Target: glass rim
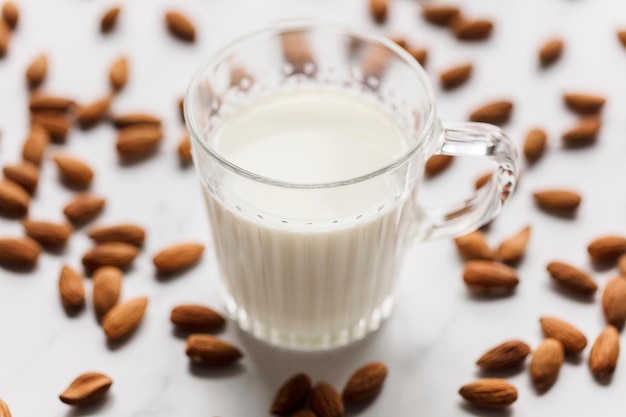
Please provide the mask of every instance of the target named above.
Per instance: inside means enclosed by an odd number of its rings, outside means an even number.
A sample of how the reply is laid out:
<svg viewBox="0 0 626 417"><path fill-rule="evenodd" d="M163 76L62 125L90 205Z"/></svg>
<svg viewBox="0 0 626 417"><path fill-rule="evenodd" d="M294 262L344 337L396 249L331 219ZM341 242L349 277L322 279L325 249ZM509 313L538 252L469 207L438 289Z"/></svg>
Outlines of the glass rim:
<svg viewBox="0 0 626 417"><path fill-rule="evenodd" d="M274 24L254 31L235 39L213 54L197 69L188 86L184 98L183 112L187 129L192 140L197 144L212 158L226 168L239 175L255 181L286 188L308 189L331 188L345 186L365 181L376 177L394 169L404 163L412 157L434 128L435 122L435 100L433 88L424 69L409 53L390 39L383 36L368 33L338 24L306 19L308 20L291 20ZM194 105L190 98L193 93L199 88L202 77L207 70L231 55L240 44L257 36L271 33L278 34L295 30L320 29L331 29L351 37L360 39L368 43L381 45L399 58L413 70L422 85L427 96L428 103L426 123L420 133L416 141L395 159L368 173L351 178L338 181L313 183L298 183L280 180L254 173L239 166L230 161L211 147L201 133L193 113Z"/></svg>

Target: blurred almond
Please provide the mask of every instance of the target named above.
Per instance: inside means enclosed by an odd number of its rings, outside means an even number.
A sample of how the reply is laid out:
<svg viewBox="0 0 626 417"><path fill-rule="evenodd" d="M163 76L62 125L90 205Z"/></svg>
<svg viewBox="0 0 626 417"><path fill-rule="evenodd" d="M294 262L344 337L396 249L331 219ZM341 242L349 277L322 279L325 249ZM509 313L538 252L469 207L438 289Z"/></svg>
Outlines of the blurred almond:
<svg viewBox="0 0 626 417"><path fill-rule="evenodd" d="M153 262L159 272L166 273L182 269L189 267L199 261L204 250L204 245L190 242L188 243L183 243L171 246L164 249L157 253L153 258Z"/></svg>
<svg viewBox="0 0 626 417"><path fill-rule="evenodd" d="M626 47L626 30L621 30L617 32L617 35L618 39L623 46Z"/></svg>
<svg viewBox="0 0 626 417"><path fill-rule="evenodd" d="M90 238L99 243L110 242L125 242L136 246L140 246L143 244L145 237L145 230L140 226L133 224L117 224L119 225L102 226L94 227L89 230L88 235Z"/></svg>
<svg viewBox="0 0 626 417"><path fill-rule="evenodd" d="M299 373L292 376L286 381L282 385L277 392L275 396L269 411L272 414L289 414L297 411L303 407L308 399L312 390L312 385L310 377L303 373Z"/></svg>
<svg viewBox="0 0 626 417"><path fill-rule="evenodd" d="M590 94L578 93L567 93L563 95L564 102L569 109L579 114L596 114L600 112L607 100L602 96Z"/></svg>
<svg viewBox="0 0 626 417"><path fill-rule="evenodd" d="M536 388L540 390L545 390L552 386L558 377L562 365L564 360L564 348L562 344L559 340L552 338L546 338L533 353L530 365L530 370L531 378Z"/></svg>
<svg viewBox="0 0 626 417"><path fill-rule="evenodd" d="M439 77L441 86L445 90L450 90L459 87L465 83L469 79L471 75L473 70L473 66L471 63L467 63L450 68L442 72Z"/></svg>
<svg viewBox="0 0 626 417"><path fill-rule="evenodd" d="M46 130L52 140L58 143L62 143L66 140L70 127L70 122L67 115L63 111L46 110L44 111L38 111L31 114L31 123L33 127L38 126Z"/></svg>
<svg viewBox="0 0 626 417"><path fill-rule="evenodd" d="M448 155L441 155L437 154L430 157L427 161L425 165L425 171L427 176L433 176L437 175L441 173L448 168L453 161L455 157Z"/></svg>
<svg viewBox="0 0 626 417"><path fill-rule="evenodd" d="M620 347L618 330L614 326L609 325L602 331L592 346L589 357L589 367L595 377L601 379L608 377L613 373L616 368L618 360Z"/></svg>
<svg viewBox="0 0 626 417"><path fill-rule="evenodd" d="M43 83L47 75L48 61L46 54L39 54L29 65L26 71L25 76L27 83L30 88L34 88L39 87Z"/></svg>
<svg viewBox="0 0 626 417"><path fill-rule="evenodd" d="M455 237L454 241L459 252L465 259L470 260L477 259L490 260L494 260L496 254L490 247L483 232L478 230L456 238Z"/></svg>
<svg viewBox="0 0 626 417"><path fill-rule="evenodd" d="M19 10L17 6L14 2L10 1L6 1L2 7L2 16L7 25L12 29L15 29L19 20Z"/></svg>
<svg viewBox="0 0 626 417"><path fill-rule="evenodd" d="M161 119L153 115L146 113L129 113L114 117L112 120L113 123L116 128L121 129L132 126L142 125L146 125L156 127L161 127Z"/></svg>
<svg viewBox="0 0 626 417"><path fill-rule="evenodd" d="M116 146L118 154L121 158L129 160L143 158L155 152L163 138L163 134L160 127L148 126L133 126L122 129L119 133Z"/></svg>
<svg viewBox="0 0 626 417"><path fill-rule="evenodd" d="M477 190L481 188L489 182L493 176L494 173L492 171L488 171L478 177L475 182L475 189Z"/></svg>
<svg viewBox="0 0 626 417"><path fill-rule="evenodd" d="M5 179L0 181L0 215L8 217L17 218L25 216L28 212L30 201L30 197L26 190L24 190L21 186L10 180Z"/></svg>
<svg viewBox="0 0 626 417"><path fill-rule="evenodd" d="M58 281L60 295L63 306L68 310L76 310L82 308L85 303L85 291L83 281L83 277L77 272L65 264L62 268L59 278L59 283Z"/></svg>
<svg viewBox="0 0 626 417"><path fill-rule="evenodd" d="M107 266L114 266L124 270L129 267L137 256L139 252L136 246L127 243L119 242L108 242L99 244L90 250L84 255L82 260L83 264L87 270L92 271L100 267Z"/></svg>
<svg viewBox="0 0 626 417"><path fill-rule="evenodd" d="M106 335L109 340L118 340L127 336L140 325L145 313L146 308L148 303L148 299L144 297L137 297L114 306L107 312L102 321L102 327Z"/></svg>
<svg viewBox="0 0 626 417"><path fill-rule="evenodd" d="M223 316L214 310L206 306L190 304L177 305L172 311L170 318L171 322L180 330L188 332L210 332L222 328L225 324L225 320Z"/></svg>
<svg viewBox="0 0 626 417"><path fill-rule="evenodd" d="M345 386L342 393L343 400L347 403L360 403L371 399L376 396L381 389L388 372L387 366L380 362L373 362L364 365L357 369L351 376Z"/></svg>
<svg viewBox="0 0 626 417"><path fill-rule="evenodd" d="M114 6L106 11L102 17L100 23L100 29L102 33L108 33L112 32L116 25L121 8L118 6Z"/></svg>
<svg viewBox="0 0 626 417"><path fill-rule="evenodd" d="M75 101L67 97L37 93L31 96L29 103L29 108L31 112L47 111L48 110L52 111L67 112L75 105Z"/></svg>
<svg viewBox="0 0 626 417"><path fill-rule="evenodd" d="M504 262L515 262L522 258L525 252L530 237L531 227L527 226L517 233L517 234L506 239L500 244L497 253L498 258Z"/></svg>
<svg viewBox="0 0 626 417"><path fill-rule="evenodd" d="M113 90L118 91L122 90L128 81L129 65L127 57L121 57L115 60L110 69L109 74L109 79Z"/></svg>
<svg viewBox="0 0 626 417"><path fill-rule="evenodd" d="M10 44L11 37L11 33L10 28L3 19L0 22L0 58L4 57L8 53Z"/></svg>
<svg viewBox="0 0 626 417"><path fill-rule="evenodd" d="M37 263L38 257L41 252L41 246L35 241L27 237L22 238L0 238L0 265L19 268L32 268Z"/></svg>
<svg viewBox="0 0 626 417"><path fill-rule="evenodd" d="M590 295L596 292L598 287L594 281L586 272L567 264L560 262L553 261L547 265L547 269L551 276L556 282L565 287L584 296Z"/></svg>
<svg viewBox="0 0 626 417"><path fill-rule="evenodd" d="M540 208L550 212L573 212L578 208L582 200L581 195L573 191L560 189L550 189L534 192L533 195L535 201Z"/></svg>
<svg viewBox="0 0 626 417"><path fill-rule="evenodd" d="M93 276L93 303L96 316L100 321L112 307L116 305L119 299L121 292L123 273L118 267L106 266L95 269Z"/></svg>
<svg viewBox="0 0 626 417"><path fill-rule="evenodd" d="M329 383L323 381L316 384L313 389L310 401L310 406L313 412L319 417L343 417L345 413L344 409L344 405L341 397L335 388Z"/></svg>
<svg viewBox="0 0 626 417"><path fill-rule="evenodd" d="M525 343L519 340L511 340L502 343L487 351L480 357L476 363L481 369L489 371L498 371L516 368L522 364L531 351L530 347Z"/></svg>
<svg viewBox="0 0 626 417"><path fill-rule="evenodd" d="M446 26L454 19L460 15L460 11L458 7L449 5L440 5L426 4L422 6L422 17L427 21L433 24L441 26Z"/></svg>
<svg viewBox="0 0 626 417"><path fill-rule="evenodd" d="M186 16L179 12L174 11L166 12L165 18L167 27L170 33L174 36L181 40L188 42L195 42L196 32L194 25L191 22Z"/></svg>
<svg viewBox="0 0 626 417"><path fill-rule="evenodd" d="M503 379L480 379L471 383L464 385L459 391L460 395L471 404L477 407L492 409L506 408L512 404L517 400L518 396L516 388Z"/></svg>
<svg viewBox="0 0 626 417"><path fill-rule="evenodd" d="M43 221L35 221L27 219L22 221L22 223L26 235L35 240L43 246L56 247L64 246L69 239L73 231L72 226L68 224Z"/></svg>
<svg viewBox="0 0 626 417"><path fill-rule="evenodd" d="M65 216L74 224L82 224L91 220L100 214L104 208L105 204L105 200L102 198L87 194L81 194L65 206L64 211Z"/></svg>
<svg viewBox="0 0 626 417"><path fill-rule="evenodd" d="M465 267L463 277L464 281L469 288L475 291L489 293L503 293L512 291L518 285L519 281L515 270L508 266L497 262L482 260L472 260L467 263Z"/></svg>
<svg viewBox="0 0 626 417"><path fill-rule="evenodd" d="M74 380L59 397L61 401L67 404L81 407L96 402L105 396L113 382L109 377L101 373L93 372L89 372L81 375Z"/></svg>
<svg viewBox="0 0 626 417"><path fill-rule="evenodd" d="M561 57L564 47L564 43L562 39L558 38L554 38L547 41L543 44L539 50L539 60L542 67L547 67L551 65L557 61Z"/></svg>
<svg viewBox="0 0 626 417"><path fill-rule="evenodd" d="M177 149L180 163L184 166L188 165L192 163L191 145L189 135L185 134L180 141Z"/></svg>
<svg viewBox="0 0 626 417"><path fill-rule="evenodd" d="M33 126L28 136L24 142L22 150L22 156L24 160L32 163L38 166L41 165L46 149L50 141L50 136L46 130L38 126Z"/></svg>
<svg viewBox="0 0 626 417"><path fill-rule="evenodd" d="M626 252L626 237L615 235L606 235L595 239L588 245L587 250L592 261L597 262L613 262Z"/></svg>
<svg viewBox="0 0 626 417"><path fill-rule="evenodd" d="M492 21L486 19L468 20L462 17L452 19L451 28L457 39L464 41L480 41L488 39L491 35L494 25Z"/></svg>
<svg viewBox="0 0 626 417"><path fill-rule="evenodd" d="M37 188L39 177L39 168L34 164L26 161L18 164L9 165L5 165L3 169L4 176L8 179L19 185L24 189L31 194L33 194Z"/></svg>
<svg viewBox="0 0 626 417"><path fill-rule="evenodd" d="M601 120L596 116L588 116L580 119L580 121L573 127L563 133L562 140L565 147L570 148L579 148L588 146L596 142L598 134L601 128Z"/></svg>
<svg viewBox="0 0 626 417"><path fill-rule="evenodd" d="M426 64L428 59L428 52L426 49L422 48L415 48L411 47L408 52L409 52L418 63L424 68Z"/></svg>
<svg viewBox="0 0 626 417"><path fill-rule="evenodd" d="M11 413L8 406L4 401L0 399L0 417L11 417Z"/></svg>
<svg viewBox="0 0 626 417"><path fill-rule="evenodd" d="M381 24L385 22L387 18L388 11L389 5L389 0L369 0L369 4L370 14L375 22Z"/></svg>
<svg viewBox="0 0 626 417"><path fill-rule="evenodd" d="M93 102L85 105L79 106L76 114L76 118L81 128L85 129L93 127L108 117L112 98L110 95Z"/></svg>
<svg viewBox="0 0 626 417"><path fill-rule="evenodd" d="M626 321L626 280L622 276L608 280L605 286L603 294L602 303L603 310L607 323L611 324L616 327L621 329Z"/></svg>
<svg viewBox="0 0 626 417"><path fill-rule="evenodd" d="M77 158L67 155L59 154L54 157L54 160L59 170L62 180L74 186L81 187L87 187L91 184L93 177L93 170L84 162Z"/></svg>
<svg viewBox="0 0 626 417"><path fill-rule="evenodd" d="M545 132L541 129L531 129L527 134L524 141L523 150L524 155L529 162L534 162L538 160L545 152L547 145L547 136Z"/></svg>
<svg viewBox="0 0 626 417"><path fill-rule="evenodd" d="M309 410L300 410L292 415L291 417L317 417L316 414Z"/></svg>
<svg viewBox="0 0 626 417"><path fill-rule="evenodd" d="M626 277L626 254L623 254L618 260L618 267L620 275L620 276L625 277Z"/></svg>
<svg viewBox="0 0 626 417"><path fill-rule="evenodd" d="M550 337L558 340L562 343L565 350L570 353L579 353L587 346L587 340L583 333L574 326L569 323L554 317L542 317L540 320L541 327L546 337Z"/></svg>
<svg viewBox="0 0 626 417"><path fill-rule="evenodd" d="M499 125L506 123L510 118L513 108L513 102L505 100L501 100L485 104L473 111L470 115L470 120L474 122L481 122Z"/></svg>
<svg viewBox="0 0 626 417"><path fill-rule="evenodd" d="M192 362L208 366L223 366L231 364L239 360L243 355L237 347L214 336L201 334L193 334L188 337L185 352Z"/></svg>

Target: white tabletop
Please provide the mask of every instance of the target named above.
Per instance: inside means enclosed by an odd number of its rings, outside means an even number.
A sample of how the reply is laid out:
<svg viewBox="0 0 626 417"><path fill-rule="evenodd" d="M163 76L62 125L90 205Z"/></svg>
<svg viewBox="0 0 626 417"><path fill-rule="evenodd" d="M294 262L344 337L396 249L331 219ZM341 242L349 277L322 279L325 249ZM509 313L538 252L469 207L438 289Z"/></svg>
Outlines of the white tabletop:
<svg viewBox="0 0 626 417"><path fill-rule="evenodd" d="M537 318L556 314L578 325L592 341L605 325L597 293L594 302L582 302L555 291L544 268L551 259L560 259L591 270L585 248L592 237L609 232L626 233L625 163L626 52L614 35L620 24L626 26L626 3L613 0L579 1L553 0L502 1L496 0L464 1L468 15L492 17L497 23L491 41L461 45L447 31L427 25L418 16L418 2L394 0L388 25L379 29L370 20L363 0L244 0L126 1L116 32L105 38L98 33L99 18L110 2L73 0L19 0L22 17L8 56L0 61L0 163L17 162L28 122L24 69L37 52L49 53L50 71L45 90L72 96L82 102L97 99L108 90L107 68L118 54L128 54L132 72L127 88L114 102L114 112L146 110L162 116L167 137L158 155L144 163L120 168L114 148L115 132L109 124L90 131L72 130L66 149L94 165L96 176L91 190L108 198L108 206L98 222L132 221L148 229L147 245L124 280L123 298L146 294L150 301L144 323L126 344L111 350L93 316L91 302L77 317L67 318L57 295L58 273L63 262L80 268L80 257L91 244L83 231L75 234L64 253L43 255L32 273L0 272L0 397L10 405L14 416L77 416L92 413L104 416L203 416L246 417L265 415L276 387L297 370L342 386L350 373L362 363L379 359L389 365L389 376L380 398L359 413L364 416L561 416L616 415L626 407L626 366L620 364L610 385L595 382L586 365L589 347L579 359L566 360L556 385L545 395L535 393L526 370L506 377L519 389L519 401L507 412L488 413L465 407L457 393L459 386L480 376L474 363L484 350L508 338L521 338L535 348L542 338ZM445 67L471 59L476 71L467 85L452 93L438 92L440 117L463 121L474 107L495 98L511 98L515 103L514 115L506 129L518 143L530 126L542 126L550 133L550 150L537 165L526 169L517 194L488 232L493 245L530 223L534 229L527 255L518 268L521 283L512 297L479 300L468 293L461 279L463 264L450 240L421 244L408 252L397 292L395 313L379 332L354 346L322 354L301 354L275 349L246 337L231 322L222 336L240 345L247 355L238 367L200 372L189 367L183 340L173 334L169 321L170 308L185 301L218 306L215 277L210 275L210 256L189 272L168 281L158 281L150 260L157 249L180 240L195 239L208 243L207 221L193 168L179 168L175 149L183 128L176 105L194 69L208 54L243 33L287 17L318 17L384 33L402 34L431 51L427 69L434 78ZM598 91L608 96L599 143L588 149L573 151L561 149L558 135L577 119L561 105L562 90ZM93 408L75 412L56 397L75 376L89 369L109 374L114 381L108 400ZM485 169L473 160L457 160L448 172L425 184L422 201L450 202L471 194L474 178ZM54 164L48 160L43 166L39 188L30 208L33 217L59 220L72 192L60 185ZM530 194L538 187L571 186L585 198L575 219L556 218L536 210ZM172 3L192 17L198 27L198 42L187 46L171 38L164 30L163 12ZM554 34L566 38L564 58L549 70L538 70L536 52L541 42ZM22 235L19 222L0 219L1 236ZM602 287L615 270L593 272Z"/></svg>

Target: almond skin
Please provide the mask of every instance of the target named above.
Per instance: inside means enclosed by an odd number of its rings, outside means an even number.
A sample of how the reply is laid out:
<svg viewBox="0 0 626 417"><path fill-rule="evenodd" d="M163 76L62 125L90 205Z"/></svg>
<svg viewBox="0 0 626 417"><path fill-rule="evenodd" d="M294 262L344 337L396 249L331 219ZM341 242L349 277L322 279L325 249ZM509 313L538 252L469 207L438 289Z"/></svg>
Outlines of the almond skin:
<svg viewBox="0 0 626 417"><path fill-rule="evenodd" d="M81 160L72 156L59 154L54 157L54 161L58 167L61 178L63 181L75 186L83 188L90 186L92 182L94 174L90 166Z"/></svg>
<svg viewBox="0 0 626 417"><path fill-rule="evenodd" d="M455 238L454 241L460 254L467 260L481 259L484 260L495 260L495 253L490 247L483 232L477 230L468 234Z"/></svg>
<svg viewBox="0 0 626 417"><path fill-rule="evenodd" d="M26 235L35 240L41 245L51 247L57 247L64 246L69 239L73 231L72 226L66 223L56 223L44 221L35 221L26 219L22 221L22 224Z"/></svg>
<svg viewBox="0 0 626 417"><path fill-rule="evenodd" d="M39 244L35 241L27 237L22 238L0 238L0 265L19 268L30 268L34 267L42 250Z"/></svg>
<svg viewBox="0 0 626 417"><path fill-rule="evenodd" d="M293 414L291 417L317 417L316 414L309 410L302 410Z"/></svg>
<svg viewBox="0 0 626 417"><path fill-rule="evenodd" d="M177 329L184 331L197 333L202 332L209 332L217 330L221 328L225 325L225 320L223 316L214 310L205 306L189 304L176 306L172 311L170 318L171 322L175 325Z"/></svg>
<svg viewBox="0 0 626 417"><path fill-rule="evenodd" d="M444 171L450 166L454 159L454 157L449 155L432 155L427 161L425 165L425 169L426 175L430 177L438 175Z"/></svg>
<svg viewBox="0 0 626 417"><path fill-rule="evenodd" d="M519 281L515 270L508 266L497 262L481 260L472 260L467 263L465 267L463 278L467 286L471 289L478 292L493 293L510 292L518 285Z"/></svg>
<svg viewBox="0 0 626 417"><path fill-rule="evenodd" d="M270 414L289 414L295 412L303 407L310 395L312 390L312 385L310 377L303 373L299 373L292 376L287 380L283 384L279 389L276 394L269 410Z"/></svg>
<svg viewBox="0 0 626 417"><path fill-rule="evenodd" d="M93 372L88 372L77 377L59 397L61 401L67 404L75 406L84 406L95 402L104 397L111 386L113 382L109 377L101 373Z"/></svg>
<svg viewBox="0 0 626 417"><path fill-rule="evenodd" d="M143 228L134 224L120 224L118 225L104 226L94 227L89 230L88 235L90 238L99 243L112 242L125 242L137 246L141 246L145 239L145 232Z"/></svg>
<svg viewBox="0 0 626 417"><path fill-rule="evenodd" d="M19 185L31 194L33 194L37 188L39 177L39 170L36 165L26 161L19 164L7 165L2 169L5 177Z"/></svg>
<svg viewBox="0 0 626 417"><path fill-rule="evenodd" d="M626 47L626 30L622 30L617 32L617 36L620 43L625 47Z"/></svg>
<svg viewBox="0 0 626 417"><path fill-rule="evenodd" d="M626 254L621 256L620 257L618 260L618 265L620 276L625 277L626 277Z"/></svg>
<svg viewBox="0 0 626 417"><path fill-rule="evenodd" d="M3 19L0 19L0 58L4 57L8 53L10 44L11 36L11 32L9 27Z"/></svg>
<svg viewBox="0 0 626 417"><path fill-rule="evenodd" d="M33 127L37 125L46 130L52 140L58 143L64 143L67 137L70 127L70 122L66 114L60 111L47 110L43 111L38 111L31 114L31 123Z"/></svg>
<svg viewBox="0 0 626 417"><path fill-rule="evenodd" d="M194 42L196 37L196 31L194 26L188 18L179 12L171 11L166 13L165 17L166 25L170 33L175 37L183 41L188 42Z"/></svg>
<svg viewBox="0 0 626 417"><path fill-rule="evenodd" d="M440 75L440 84L444 90L449 90L454 89L462 85L467 82L471 75L473 70L473 66L471 63L467 63L450 68L444 71Z"/></svg>
<svg viewBox="0 0 626 417"><path fill-rule="evenodd" d="M481 188L487 184L491 179L493 177L493 173L492 171L488 171L478 177L475 181L475 189L477 190Z"/></svg>
<svg viewBox="0 0 626 417"><path fill-rule="evenodd" d="M584 115L587 114L596 114L601 111L606 101L604 97L597 95L578 93L567 93L563 95L564 103L568 108L576 113Z"/></svg>
<svg viewBox="0 0 626 417"><path fill-rule="evenodd" d="M41 165L46 149L50 141L50 136L46 130L38 126L33 126L29 135L24 142L22 150L22 156L24 160L32 163L38 166Z"/></svg>
<svg viewBox="0 0 626 417"><path fill-rule="evenodd" d="M5 402L0 399L0 417L11 417L11 413L8 406Z"/></svg>
<svg viewBox="0 0 626 417"><path fill-rule="evenodd" d="M110 69L109 74L109 78L111 86L114 91L121 91L124 87L128 81L129 65L127 57L121 57L115 60Z"/></svg>
<svg viewBox="0 0 626 417"><path fill-rule="evenodd" d="M515 262L522 258L525 252L530 237L531 227L527 226L515 235L503 241L500 245L497 252L498 258L504 262Z"/></svg>
<svg viewBox="0 0 626 417"><path fill-rule="evenodd" d="M105 205L105 200L95 196L87 194L81 194L65 206L64 211L65 216L74 224L83 224L91 220L101 213Z"/></svg>
<svg viewBox="0 0 626 417"><path fill-rule="evenodd" d="M626 320L626 279L620 277L611 279L606 283L603 294L602 305L605 317L607 322L618 328L622 328Z"/></svg>
<svg viewBox="0 0 626 417"><path fill-rule="evenodd" d="M601 379L605 378L612 374L616 368L619 355L620 344L619 343L619 331L613 326L609 324L600 334L594 343L591 349L589 359L589 366L592 373L596 378Z"/></svg>
<svg viewBox="0 0 626 417"><path fill-rule="evenodd" d="M184 123L185 122L184 111L184 97L181 97L178 101L178 107L180 116L180 120Z"/></svg>
<svg viewBox="0 0 626 417"><path fill-rule="evenodd" d="M379 24L384 23L387 19L389 4L389 0L369 0L369 6L370 14L375 22Z"/></svg>
<svg viewBox="0 0 626 417"><path fill-rule="evenodd" d="M83 256L82 263L87 270L92 271L100 267L107 266L114 266L124 270L129 267L139 253L138 249L133 245L121 242L108 242L97 245L89 251Z"/></svg>
<svg viewBox="0 0 626 417"><path fill-rule="evenodd" d="M30 195L20 186L12 181L4 179L5 180L0 180L0 215L8 217L17 218L25 216L28 212L28 208L30 203Z"/></svg>
<svg viewBox="0 0 626 417"><path fill-rule="evenodd" d="M107 96L94 102L78 107L76 118L81 128L86 129L93 127L108 117L110 105L112 100L112 96Z"/></svg>
<svg viewBox="0 0 626 417"><path fill-rule="evenodd" d="M185 134L181 139L178 146L177 150L179 159L181 165L186 166L192 163L191 145L189 135Z"/></svg>
<svg viewBox="0 0 626 417"><path fill-rule="evenodd" d="M543 156L547 147L547 136L544 130L535 128L529 131L526 136L524 141L523 150L524 155L526 159L530 162L535 162Z"/></svg>
<svg viewBox="0 0 626 417"><path fill-rule="evenodd" d="M452 21L460 15L460 11L458 7L445 5L423 5L422 8L422 17L428 22L440 26L446 26Z"/></svg>
<svg viewBox="0 0 626 417"><path fill-rule="evenodd" d="M470 115L470 120L474 122L481 122L499 125L506 123L510 118L513 108L513 102L505 100L501 100L485 104L472 112Z"/></svg>
<svg viewBox="0 0 626 417"><path fill-rule="evenodd" d="M44 54L40 54L30 63L26 70L25 75L26 81L30 89L38 88L45 80L47 74L48 62L48 57Z"/></svg>
<svg viewBox="0 0 626 417"><path fill-rule="evenodd" d="M113 123L116 128L121 129L132 126L143 125L147 125L155 127L161 127L161 119L153 115L146 113L129 113L114 117L112 120Z"/></svg>
<svg viewBox="0 0 626 417"><path fill-rule="evenodd" d="M85 291L83 281L83 277L77 272L65 264L62 268L59 278L59 282L58 282L61 299L63 306L68 310L77 310L83 307L85 303Z"/></svg>
<svg viewBox="0 0 626 417"><path fill-rule="evenodd" d="M15 29L19 20L19 10L15 3L11 1L7 1L3 4L2 11L2 16L7 25L12 29Z"/></svg>
<svg viewBox="0 0 626 417"><path fill-rule="evenodd" d="M213 336L201 334L193 334L188 337L185 352L192 362L208 366L222 366L231 364L239 360L243 355L239 349L233 345L218 338Z"/></svg>
<svg viewBox="0 0 626 417"><path fill-rule="evenodd" d="M345 414L343 401L336 389L331 384L322 381L316 384L313 389L310 402L310 406L313 412L319 417L343 417Z"/></svg>
<svg viewBox="0 0 626 417"><path fill-rule="evenodd" d="M588 296L595 293L598 287L594 280L585 272L579 269L564 263L554 261L547 264L547 269L553 279L559 284L583 296Z"/></svg>
<svg viewBox="0 0 626 417"><path fill-rule="evenodd" d="M424 68L428 60L428 50L427 50L423 48L416 48L410 47L409 52L418 63Z"/></svg>
<svg viewBox="0 0 626 417"><path fill-rule="evenodd" d="M582 200L581 195L574 191L559 189L550 189L534 192L533 196L537 205L544 210L551 212L561 213L562 212L573 212L578 208Z"/></svg>
<svg viewBox="0 0 626 417"><path fill-rule="evenodd" d="M461 17L452 20L451 28L457 39L463 41L482 41L488 39L491 35L494 25L492 21L485 19L471 20L467 20Z"/></svg>
<svg viewBox="0 0 626 417"><path fill-rule="evenodd" d="M96 316L100 321L112 307L116 305L119 300L121 292L123 273L119 268L107 266L99 268L93 273L93 303Z"/></svg>
<svg viewBox="0 0 626 417"><path fill-rule="evenodd" d="M29 103L29 108L31 112L48 111L68 112L75 105L75 101L69 98L61 96L42 94L35 94L31 96Z"/></svg>
<svg viewBox="0 0 626 417"><path fill-rule="evenodd" d="M516 388L503 379L480 379L471 383L464 385L459 391L460 395L471 404L478 407L493 409L505 408L511 405L517 400L518 394Z"/></svg>
<svg viewBox="0 0 626 417"><path fill-rule="evenodd" d="M118 154L121 158L130 160L143 158L155 152L163 138L162 130L158 127L148 126L130 126L119 131L116 147Z"/></svg>
<svg viewBox="0 0 626 417"><path fill-rule="evenodd" d="M564 360L564 348L562 344L559 340L552 338L547 338L538 347L533 354L530 364L530 372L531 378L535 386L539 390L545 390L552 386L558 377L559 372Z"/></svg>
<svg viewBox="0 0 626 417"><path fill-rule="evenodd" d="M107 10L102 17L100 23L100 29L103 34L112 32L116 25L121 8L118 5Z"/></svg>
<svg viewBox="0 0 626 417"><path fill-rule="evenodd" d="M583 333L571 324L554 317L543 317L539 319L544 334L548 337L556 339L562 343L566 352L571 353L579 353L587 346L587 340Z"/></svg>
<svg viewBox="0 0 626 417"><path fill-rule="evenodd" d="M367 401L373 398L380 390L386 378L388 371L387 366L380 362L373 362L364 365L358 369L352 374L343 390L342 395L344 402L349 403L357 403Z"/></svg>
<svg viewBox="0 0 626 417"><path fill-rule="evenodd" d="M522 341L518 340L511 340L502 343L485 352L476 362L477 366L486 371L497 371L515 368L522 364L531 351L530 347Z"/></svg>
<svg viewBox="0 0 626 417"><path fill-rule="evenodd" d="M540 65L545 68L555 63L561 57L564 47L564 41L559 38L555 38L547 41L540 47L538 55L539 57Z"/></svg>
<svg viewBox="0 0 626 417"><path fill-rule="evenodd" d="M159 272L166 273L182 269L189 267L199 261L204 250L204 246L200 244L190 242L188 243L183 243L171 246L164 249L157 253L153 258L153 262Z"/></svg>
<svg viewBox="0 0 626 417"><path fill-rule="evenodd" d="M595 262L613 262L623 254L626 253L626 238L618 235L608 235L597 238L590 243L587 248L591 260Z"/></svg>
<svg viewBox="0 0 626 417"><path fill-rule="evenodd" d="M562 139L563 143L566 148L579 148L588 146L596 142L598 134L601 128L601 120L596 116L588 116L582 118L577 124L562 134Z"/></svg>
<svg viewBox="0 0 626 417"><path fill-rule="evenodd" d="M118 340L127 336L139 326L142 320L148 303L148 299L144 297L138 297L114 306L107 312L102 321L102 327L106 335L109 340Z"/></svg>

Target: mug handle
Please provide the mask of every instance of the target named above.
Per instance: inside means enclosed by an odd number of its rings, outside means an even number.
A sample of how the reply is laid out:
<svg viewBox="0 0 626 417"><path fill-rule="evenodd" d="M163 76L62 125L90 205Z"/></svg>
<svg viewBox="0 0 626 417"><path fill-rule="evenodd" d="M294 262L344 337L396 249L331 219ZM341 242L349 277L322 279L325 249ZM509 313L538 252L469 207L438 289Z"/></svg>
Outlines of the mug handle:
<svg viewBox="0 0 626 417"><path fill-rule="evenodd" d="M511 139L498 127L490 124L470 122L454 123L442 122L442 130L434 154L456 156L476 156L485 157L495 162L497 168L489 182L479 189L473 197L453 207L420 209L418 227L417 238L421 240L427 240L461 235L477 229L495 218L508 198L513 194L519 174L519 163L517 150Z"/></svg>

